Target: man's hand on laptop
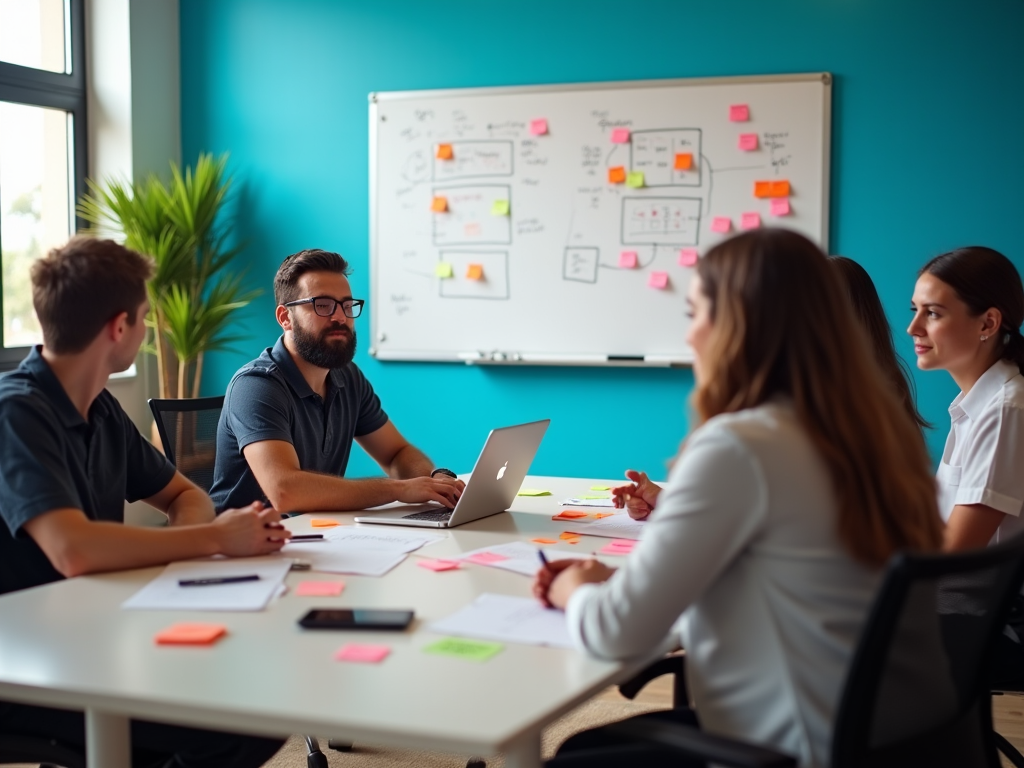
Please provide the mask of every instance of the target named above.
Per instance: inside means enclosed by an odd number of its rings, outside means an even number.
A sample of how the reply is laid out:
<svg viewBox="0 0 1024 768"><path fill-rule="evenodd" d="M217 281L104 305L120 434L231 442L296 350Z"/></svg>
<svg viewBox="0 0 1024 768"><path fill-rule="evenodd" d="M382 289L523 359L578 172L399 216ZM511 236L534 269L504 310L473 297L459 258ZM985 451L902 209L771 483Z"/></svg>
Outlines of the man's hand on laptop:
<svg viewBox="0 0 1024 768"><path fill-rule="evenodd" d="M420 477L395 481L396 489L396 501L408 503L437 502L449 508L454 507L465 486L464 482L460 480L441 475L437 475L433 477Z"/></svg>
<svg viewBox="0 0 1024 768"><path fill-rule="evenodd" d="M217 530L219 543L219 554L234 556L247 556L267 554L280 550L292 534L280 524L281 516L279 512L258 501L239 509L229 509L220 514L212 525Z"/></svg>

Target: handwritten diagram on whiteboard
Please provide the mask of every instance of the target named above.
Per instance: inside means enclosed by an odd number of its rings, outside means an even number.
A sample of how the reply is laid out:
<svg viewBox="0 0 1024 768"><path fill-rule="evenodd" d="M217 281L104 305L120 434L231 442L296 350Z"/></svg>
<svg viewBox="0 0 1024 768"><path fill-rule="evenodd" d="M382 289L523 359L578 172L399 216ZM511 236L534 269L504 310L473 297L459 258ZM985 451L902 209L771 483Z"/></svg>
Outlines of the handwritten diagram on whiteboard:
<svg viewBox="0 0 1024 768"><path fill-rule="evenodd" d="M808 75L371 94L370 104L372 353L380 359L559 364L671 364L689 361L685 293L696 262L711 246L744 229L784 225L827 245L830 106L830 76Z"/></svg>

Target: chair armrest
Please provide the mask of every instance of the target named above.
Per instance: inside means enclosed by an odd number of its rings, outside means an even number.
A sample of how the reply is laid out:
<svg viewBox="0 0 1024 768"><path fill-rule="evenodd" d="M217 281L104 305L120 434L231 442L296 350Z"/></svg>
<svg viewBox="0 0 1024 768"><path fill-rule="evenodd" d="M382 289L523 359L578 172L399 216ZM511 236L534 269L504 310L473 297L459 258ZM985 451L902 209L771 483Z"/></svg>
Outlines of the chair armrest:
<svg viewBox="0 0 1024 768"><path fill-rule="evenodd" d="M738 768L797 768L797 758L764 747L756 746L705 733L695 728L678 724L634 719L605 726L610 734L665 747L689 757L710 763Z"/></svg>
<svg viewBox="0 0 1024 768"><path fill-rule="evenodd" d="M627 699L633 700L647 684L658 677L668 674L675 675L677 679L676 689L679 690L679 681L682 681L682 690L685 690L685 671L684 656L674 655L662 658L648 666L631 679L619 685L619 692ZM681 706L685 704L685 699L683 702L676 701L674 706Z"/></svg>

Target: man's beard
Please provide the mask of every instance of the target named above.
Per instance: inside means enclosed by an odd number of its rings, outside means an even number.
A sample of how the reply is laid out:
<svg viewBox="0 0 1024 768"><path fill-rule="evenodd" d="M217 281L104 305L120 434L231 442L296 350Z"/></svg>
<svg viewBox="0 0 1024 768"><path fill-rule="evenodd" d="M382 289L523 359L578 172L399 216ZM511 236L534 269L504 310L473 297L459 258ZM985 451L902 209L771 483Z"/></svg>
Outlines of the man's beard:
<svg viewBox="0 0 1024 768"><path fill-rule="evenodd" d="M328 369L340 368L345 366L353 360L356 349L356 335L354 329L350 329L339 323L334 323L318 335L306 331L297 324L293 324L292 337L299 354L306 362L319 368ZM326 335L340 329L348 330L349 336L347 340L338 339L334 340L328 339Z"/></svg>

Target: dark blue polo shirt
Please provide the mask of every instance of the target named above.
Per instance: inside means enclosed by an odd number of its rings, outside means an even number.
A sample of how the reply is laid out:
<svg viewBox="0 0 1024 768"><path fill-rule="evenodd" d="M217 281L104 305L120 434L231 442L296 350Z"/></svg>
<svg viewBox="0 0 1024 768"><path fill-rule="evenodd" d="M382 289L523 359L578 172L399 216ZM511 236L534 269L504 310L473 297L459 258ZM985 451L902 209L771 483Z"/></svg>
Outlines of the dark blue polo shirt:
<svg viewBox="0 0 1024 768"><path fill-rule="evenodd" d="M114 397L104 389L90 407L87 421L79 414L37 346L15 371L0 378L0 516L6 525L0 527L0 594L63 579L22 526L43 513L63 508L81 509L91 520L123 522L124 502L147 498L166 488L176 470L138 431Z"/></svg>
<svg viewBox="0 0 1024 768"><path fill-rule="evenodd" d="M338 476L344 476L354 438L372 433L385 425L388 419L372 387L354 363L328 372L326 400L312 390L293 361L281 337L272 349L266 349L262 355L239 370L229 383L218 427L215 475L210 494L218 510L245 506L256 500L268 501L241 452L248 444L268 440L279 440L293 444L303 470Z"/></svg>

